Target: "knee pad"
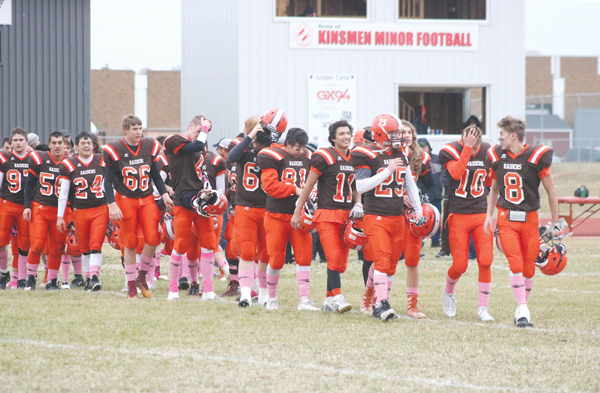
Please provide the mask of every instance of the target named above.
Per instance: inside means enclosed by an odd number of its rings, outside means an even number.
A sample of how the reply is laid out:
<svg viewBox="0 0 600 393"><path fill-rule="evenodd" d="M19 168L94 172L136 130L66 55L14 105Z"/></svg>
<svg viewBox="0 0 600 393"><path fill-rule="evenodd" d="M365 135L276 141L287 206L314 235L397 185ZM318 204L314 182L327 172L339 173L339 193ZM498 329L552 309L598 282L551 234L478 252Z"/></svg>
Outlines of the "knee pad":
<svg viewBox="0 0 600 393"><path fill-rule="evenodd" d="M137 234L133 233L131 233L127 235L126 239L124 239L123 246L126 248L132 249L136 249L138 245L138 238Z"/></svg>
<svg viewBox="0 0 600 393"><path fill-rule="evenodd" d="M246 261L252 261L255 259L256 253L256 245L255 243L247 241L243 243L238 245L238 249L240 254L241 259L245 260Z"/></svg>
<svg viewBox="0 0 600 393"><path fill-rule="evenodd" d="M285 253L277 253L277 254L270 258L269 261L269 265L272 269L276 270L280 270L284 267L285 261Z"/></svg>

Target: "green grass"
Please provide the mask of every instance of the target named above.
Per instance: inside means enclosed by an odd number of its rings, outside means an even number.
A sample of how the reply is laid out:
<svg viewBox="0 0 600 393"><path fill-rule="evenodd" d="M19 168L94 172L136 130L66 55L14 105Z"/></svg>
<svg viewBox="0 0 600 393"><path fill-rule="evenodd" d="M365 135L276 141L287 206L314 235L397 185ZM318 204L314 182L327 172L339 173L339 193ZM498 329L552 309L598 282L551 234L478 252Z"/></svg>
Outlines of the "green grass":
<svg viewBox="0 0 600 393"><path fill-rule="evenodd" d="M126 300L122 292L123 276L117 252L105 247L107 257L103 271L104 288L100 293L85 293L81 290L47 292L41 288L33 292L7 290L0 293L0 391L216 391L220 392L259 391L496 391L500 390L551 391L600 391L600 259L596 239L569 238L565 240L570 253L568 265L562 274L552 277L536 275L530 306L535 328L516 329L512 320L516 304L509 285L507 260L497 252L492 267L493 278L489 309L496 321L482 324L477 318L477 266L473 262L457 286L457 317L451 320L444 315L441 304L444 279L451 260L433 258L437 250L424 246L426 256L421 262L420 298L428 319L417 321L404 317L386 324L358 312L341 315L319 312L297 312L296 307L298 296L294 266L285 265L280 283L280 309L272 313L256 306L240 310L235 303L203 303L198 298L190 299L184 294L179 302L167 302L168 283L160 281L152 299ZM353 252L348 270L343 277L343 288L347 298L358 309L363 288L361 266ZM406 304L405 268L400 267L392 290L391 305L403 315ZM319 305L325 293L325 264L313 263L311 297ZM225 283L215 281L215 291L225 291ZM163 257L162 268L167 272L167 260Z"/></svg>

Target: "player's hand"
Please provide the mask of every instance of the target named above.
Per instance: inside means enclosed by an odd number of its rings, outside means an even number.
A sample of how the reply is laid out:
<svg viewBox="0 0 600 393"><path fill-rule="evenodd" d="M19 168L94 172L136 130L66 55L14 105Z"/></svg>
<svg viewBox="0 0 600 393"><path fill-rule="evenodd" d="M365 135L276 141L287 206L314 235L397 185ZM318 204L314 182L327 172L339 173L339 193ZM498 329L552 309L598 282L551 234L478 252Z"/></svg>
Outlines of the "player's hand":
<svg viewBox="0 0 600 393"><path fill-rule="evenodd" d="M166 188L169 195L170 196L174 196L175 193L174 192L173 188L167 185L165 185Z"/></svg>
<svg viewBox="0 0 600 393"><path fill-rule="evenodd" d="M295 195L299 196L301 193L303 189L298 187L296 187L296 191Z"/></svg>
<svg viewBox="0 0 600 393"><path fill-rule="evenodd" d="M476 128L472 127L467 133L466 137L463 140L464 145L472 148L476 145L478 137L478 132Z"/></svg>
<svg viewBox="0 0 600 393"><path fill-rule="evenodd" d="M358 203L355 203L350 213L350 219L361 219L363 216L364 215L363 206L362 204L357 202Z"/></svg>
<svg viewBox="0 0 600 393"><path fill-rule="evenodd" d="M212 128L212 123L207 119L203 117L201 117L201 126L206 127L208 128L207 132L211 130Z"/></svg>
<svg viewBox="0 0 600 393"><path fill-rule="evenodd" d="M229 208L227 211L227 216L228 220L232 220L231 219L233 216L234 218L235 210L234 208Z"/></svg>
<svg viewBox="0 0 600 393"><path fill-rule="evenodd" d="M171 210L173 207L173 202L168 193L166 193L162 195L163 202L164 201L166 211L167 210Z"/></svg>
<svg viewBox="0 0 600 393"><path fill-rule="evenodd" d="M57 217L57 220L56 225L58 229L62 234L66 228L66 224L63 217Z"/></svg>
<svg viewBox="0 0 600 393"><path fill-rule="evenodd" d="M404 167L404 163L401 158L397 158L393 160L392 160L388 166L387 169L391 172L389 173L394 174L397 169Z"/></svg>
<svg viewBox="0 0 600 393"><path fill-rule="evenodd" d="M404 206L407 208L411 208L413 207L409 197L406 195L403 196Z"/></svg>
<svg viewBox="0 0 600 393"><path fill-rule="evenodd" d="M416 211L415 209L415 218L417 221L418 222L422 221L423 217L424 218L422 214L422 210ZM425 223L421 224L422 225Z"/></svg>
<svg viewBox="0 0 600 393"><path fill-rule="evenodd" d="M122 214L121 210L118 205L114 202L109 204L109 215L112 221L121 221L123 217Z"/></svg>
<svg viewBox="0 0 600 393"><path fill-rule="evenodd" d="M23 212L23 218L28 222L32 221L31 220L31 209L29 208L25 208Z"/></svg>
<svg viewBox="0 0 600 393"><path fill-rule="evenodd" d="M260 121L252 130L248 136L250 136L252 140L253 139L254 139L258 133L259 132L264 132L264 131L260 123Z"/></svg>
<svg viewBox="0 0 600 393"><path fill-rule="evenodd" d="M484 234L485 232L486 236L490 236L493 234L494 230L494 229L492 226L492 217L488 215L486 215L486 218L484 224Z"/></svg>
<svg viewBox="0 0 600 393"><path fill-rule="evenodd" d="M301 221L301 215L299 212L295 212L290 222L293 229L297 229L298 228Z"/></svg>
<svg viewBox="0 0 600 393"><path fill-rule="evenodd" d="M550 239L557 237L562 230L563 229L563 225L559 222L555 222L553 223L549 223L548 228L547 226L546 236Z"/></svg>

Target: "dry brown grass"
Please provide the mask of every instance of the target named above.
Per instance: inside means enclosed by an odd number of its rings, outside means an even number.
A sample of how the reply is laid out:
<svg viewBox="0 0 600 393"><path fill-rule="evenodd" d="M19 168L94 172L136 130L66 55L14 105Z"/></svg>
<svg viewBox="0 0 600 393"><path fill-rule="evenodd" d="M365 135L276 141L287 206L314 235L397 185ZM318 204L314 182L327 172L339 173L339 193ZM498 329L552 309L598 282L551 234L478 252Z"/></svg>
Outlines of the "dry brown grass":
<svg viewBox="0 0 600 393"><path fill-rule="evenodd" d="M450 260L433 258L436 250L425 246L426 257L421 262L420 298L428 318L419 322L405 317L385 324L357 312L342 315L296 311L297 289L293 266L285 265L281 282L279 311L272 313L258 307L239 309L235 303L204 303L196 299L167 302L167 282L160 282L154 298L128 302L120 291L123 283L122 270L115 251L105 248L107 256L103 273L104 287L101 293L84 293L80 290L49 292L4 291L0 293L0 370L2 391L261 391L496 391L500 390L543 391L600 391L600 259L597 239L566 239L569 250L569 263L563 274L554 277L536 276L530 307L535 329L515 329L512 319L516 303L509 285L507 262L498 252L493 267L493 284L489 310L497 321L484 324L477 320L477 267L472 264L457 286L457 318L447 319L441 308L443 282ZM354 255L343 279L344 292L357 310L362 292L361 266ZM321 302L325 291L325 266L314 263L310 298ZM398 312L405 308L405 269L399 269L390 303ZM225 283L216 282L216 291L225 291Z"/></svg>

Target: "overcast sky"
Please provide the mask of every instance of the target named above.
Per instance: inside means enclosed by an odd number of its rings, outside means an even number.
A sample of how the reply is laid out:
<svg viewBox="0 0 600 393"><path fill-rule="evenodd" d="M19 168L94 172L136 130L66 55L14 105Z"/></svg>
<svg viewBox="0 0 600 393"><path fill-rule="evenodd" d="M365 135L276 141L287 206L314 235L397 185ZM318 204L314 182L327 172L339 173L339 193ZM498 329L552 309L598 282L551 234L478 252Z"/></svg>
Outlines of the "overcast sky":
<svg viewBox="0 0 600 393"><path fill-rule="evenodd" d="M107 65L111 69L129 69L137 71L143 68L150 68L156 70L170 70L181 65L181 13L180 0L91 0L91 69L99 69ZM525 0L526 36L526 50L544 55L579 56L600 56L600 0ZM490 0L496 2L506 0Z"/></svg>

